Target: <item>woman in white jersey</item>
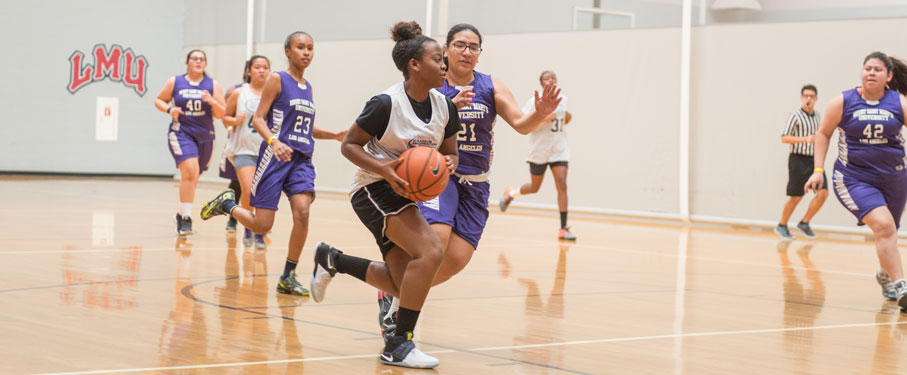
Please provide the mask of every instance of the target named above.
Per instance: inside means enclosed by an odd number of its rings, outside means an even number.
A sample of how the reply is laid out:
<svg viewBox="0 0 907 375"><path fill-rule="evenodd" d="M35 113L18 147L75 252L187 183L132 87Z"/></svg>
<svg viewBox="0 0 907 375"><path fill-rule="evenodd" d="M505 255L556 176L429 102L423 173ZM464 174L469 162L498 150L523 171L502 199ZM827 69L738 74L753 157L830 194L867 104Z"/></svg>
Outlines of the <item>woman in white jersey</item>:
<svg viewBox="0 0 907 375"><path fill-rule="evenodd" d="M232 128L225 151L226 156L233 163L242 191L249 192L257 165L258 155L263 139L253 126L251 121L261 99L261 93L270 74L270 61L264 56L256 55L249 59L249 75L243 85L229 96L223 123ZM254 209L250 204L250 194L246 193L240 197L240 206L254 213ZM248 228L244 228L243 245L249 248L253 243L253 232ZM255 248L265 249L264 234L254 233Z"/></svg>
<svg viewBox="0 0 907 375"><path fill-rule="evenodd" d="M381 359L384 364L415 368L433 368L439 364L438 360L417 350L412 341L415 325L443 256L443 246L415 203L407 198L406 182L395 173L395 166L400 163L399 155L409 148L419 146L436 148L447 157L447 166L452 173L456 168L458 157L456 134L459 130L459 117L452 101L434 88L442 87L447 74L441 46L434 40L421 34L421 28L414 22L400 22L394 26L392 33L395 44L392 53L395 64L403 73L405 81L397 84L369 100L361 114L350 128L341 146L342 154L360 168L353 182L352 205L361 221L373 234L384 258L384 263L346 255L324 243L317 245L311 290L314 301L320 302L331 279L337 272L349 274L398 298L400 302L396 334L387 338Z"/></svg>
<svg viewBox="0 0 907 375"><path fill-rule="evenodd" d="M522 185L518 188L511 186L506 189L499 203L501 211L506 211L513 199L521 195L537 193L543 181L545 171L549 166L554 177L557 191L558 206L560 215L560 227L558 235L558 239L569 240L576 240L576 236L570 232L567 223L567 215L568 201L566 180L570 154L565 130L565 126L571 122L572 116L567 109L567 96L559 95L561 101L555 110L548 118L550 126L541 126L529 134L530 140L530 151L528 160L531 178L530 182ZM544 87L557 84L557 75L551 71L543 71L540 76L540 84ZM523 113L530 113L535 110L535 98L530 98L523 108Z"/></svg>

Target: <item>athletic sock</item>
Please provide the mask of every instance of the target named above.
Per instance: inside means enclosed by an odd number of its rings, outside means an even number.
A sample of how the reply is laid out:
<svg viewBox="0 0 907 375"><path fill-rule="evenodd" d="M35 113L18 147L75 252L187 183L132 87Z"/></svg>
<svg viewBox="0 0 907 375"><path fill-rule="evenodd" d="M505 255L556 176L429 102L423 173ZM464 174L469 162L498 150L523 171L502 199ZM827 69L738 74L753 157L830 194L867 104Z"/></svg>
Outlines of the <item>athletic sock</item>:
<svg viewBox="0 0 907 375"><path fill-rule="evenodd" d="M185 203L181 202L179 205L179 211L180 215L184 218L188 218L191 217L192 213L192 203Z"/></svg>
<svg viewBox="0 0 907 375"><path fill-rule="evenodd" d="M285 268L283 273L281 277L281 279L288 277L290 272L296 269L298 262L299 261L295 261L288 259L286 259Z"/></svg>
<svg viewBox="0 0 907 375"><path fill-rule="evenodd" d="M225 212L230 215L232 215L232 211L238 206L236 202L231 200L226 200L222 203L221 209Z"/></svg>
<svg viewBox="0 0 907 375"><path fill-rule="evenodd" d="M567 211L562 211L564 212L560 212L560 218L561 228L565 229L567 228L566 223L567 225Z"/></svg>
<svg viewBox="0 0 907 375"><path fill-rule="evenodd" d="M408 309L403 307L399 307L397 318L396 335L404 335L408 332L413 332L417 322L420 312L420 311Z"/></svg>
<svg viewBox="0 0 907 375"><path fill-rule="evenodd" d="M365 282L368 268L371 262L370 260L354 256L346 255L340 252L335 260L335 267L337 272L351 275Z"/></svg>

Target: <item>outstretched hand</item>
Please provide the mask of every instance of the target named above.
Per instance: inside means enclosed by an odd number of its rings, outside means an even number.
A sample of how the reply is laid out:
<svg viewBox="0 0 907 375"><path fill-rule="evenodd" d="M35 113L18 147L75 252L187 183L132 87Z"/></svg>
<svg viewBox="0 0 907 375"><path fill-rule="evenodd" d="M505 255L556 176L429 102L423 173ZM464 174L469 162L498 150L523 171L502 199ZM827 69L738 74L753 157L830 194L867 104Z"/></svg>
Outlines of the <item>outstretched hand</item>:
<svg viewBox="0 0 907 375"><path fill-rule="evenodd" d="M454 103L458 111L459 110L470 105L475 94L472 91L474 86L463 86L458 94L450 100Z"/></svg>
<svg viewBox="0 0 907 375"><path fill-rule="evenodd" d="M534 97L535 111L546 117L553 112L562 100L559 96L561 90L558 88L556 84L547 84L545 87L540 97L538 90L534 91Z"/></svg>

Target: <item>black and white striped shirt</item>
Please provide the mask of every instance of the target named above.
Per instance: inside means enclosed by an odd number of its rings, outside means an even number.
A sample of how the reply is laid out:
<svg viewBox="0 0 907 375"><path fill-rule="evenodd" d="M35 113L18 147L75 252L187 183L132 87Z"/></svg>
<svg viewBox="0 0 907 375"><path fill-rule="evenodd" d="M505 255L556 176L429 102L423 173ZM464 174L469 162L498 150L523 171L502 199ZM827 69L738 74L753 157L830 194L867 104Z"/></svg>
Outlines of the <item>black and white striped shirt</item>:
<svg viewBox="0 0 907 375"><path fill-rule="evenodd" d="M782 135L786 135L798 137L807 137L816 133L820 123L820 116L816 110L811 114L804 111L801 107L791 113L784 131ZM790 145L790 153L810 156L814 155L814 143L796 143Z"/></svg>

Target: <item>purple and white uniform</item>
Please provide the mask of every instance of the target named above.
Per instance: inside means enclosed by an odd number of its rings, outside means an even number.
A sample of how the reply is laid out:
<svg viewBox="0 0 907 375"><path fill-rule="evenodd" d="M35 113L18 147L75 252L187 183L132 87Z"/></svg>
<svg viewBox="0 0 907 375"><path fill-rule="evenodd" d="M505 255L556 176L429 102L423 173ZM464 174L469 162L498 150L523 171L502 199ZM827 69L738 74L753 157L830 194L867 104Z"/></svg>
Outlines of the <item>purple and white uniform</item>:
<svg viewBox="0 0 907 375"><path fill-rule="evenodd" d="M206 75L201 82L191 82L183 75L175 76L172 94L173 105L180 108L183 112L176 121L172 121L168 133L169 149L177 166L183 161L197 156L201 172L207 170L210 161L215 134L213 124L213 117L211 105L202 100L203 92L214 93L213 80Z"/></svg>
<svg viewBox="0 0 907 375"><path fill-rule="evenodd" d="M888 89L879 101L868 101L862 98L857 88L843 92L843 109L841 121L838 125L840 132L838 157L834 167L833 178L834 190L840 202L857 217L859 226L863 224L861 219L876 207L887 206L898 227L907 199L907 171L905 171L905 154L901 129L904 124L904 118L899 93Z"/></svg>
<svg viewBox="0 0 907 375"><path fill-rule="evenodd" d="M308 192L314 192L315 169L311 159L314 148L314 140L312 135L315 113L311 84L306 79L306 83L300 83L286 71L277 72L281 79L281 90L268 112L266 120L271 131L278 134L278 140L293 149L291 161L283 162L274 157L273 150L267 142L262 142L258 158L259 162L252 182L250 203L253 207L277 210L281 190L288 196Z"/></svg>
<svg viewBox="0 0 907 375"><path fill-rule="evenodd" d="M471 105L458 110L461 128L457 135L459 162L456 172L450 176L451 180L442 194L434 199L418 203L422 214L430 224L440 223L450 225L453 232L476 248L483 232L489 214L487 204L490 192L488 180L488 173L493 157L493 129L497 114L494 96L494 87L491 76L474 71L474 81L468 85L473 87L474 98ZM460 87L450 86L446 80L443 86L437 90L452 99L460 92Z"/></svg>

